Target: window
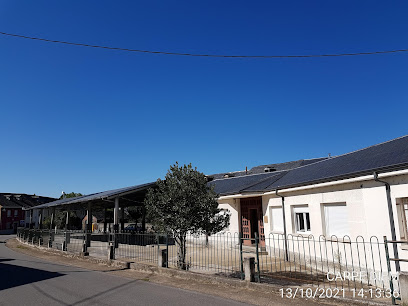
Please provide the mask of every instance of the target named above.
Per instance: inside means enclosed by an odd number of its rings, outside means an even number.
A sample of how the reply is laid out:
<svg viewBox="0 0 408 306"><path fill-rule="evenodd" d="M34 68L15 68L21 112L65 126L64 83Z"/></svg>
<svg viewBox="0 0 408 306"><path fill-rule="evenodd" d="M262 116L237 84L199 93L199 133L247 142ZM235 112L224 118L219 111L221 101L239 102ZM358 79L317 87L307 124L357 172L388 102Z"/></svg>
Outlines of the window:
<svg viewBox="0 0 408 306"><path fill-rule="evenodd" d="M397 199L398 219L399 219L400 231L401 235L400 233L401 240L408 240L408 228L407 224L408 216L408 198L403 198L401 199Z"/></svg>
<svg viewBox="0 0 408 306"><path fill-rule="evenodd" d="M284 231L283 220L283 214L282 207L270 207L271 231L276 232L282 232Z"/></svg>
<svg viewBox="0 0 408 306"><path fill-rule="evenodd" d="M11 210L9 210L11 209L7 210L7 217L11 217Z"/></svg>
<svg viewBox="0 0 408 306"><path fill-rule="evenodd" d="M324 217L325 231L326 237L335 236L340 237L344 237L345 235L349 235L348 213L346 204L342 203L342 204L323 204L324 212Z"/></svg>
<svg viewBox="0 0 408 306"><path fill-rule="evenodd" d="M14 210L14 216L17 217L18 215L18 210Z"/></svg>
<svg viewBox="0 0 408 306"><path fill-rule="evenodd" d="M295 231L299 233L310 232L311 228L310 223L310 215L307 206L299 206L293 208L293 214L295 227Z"/></svg>

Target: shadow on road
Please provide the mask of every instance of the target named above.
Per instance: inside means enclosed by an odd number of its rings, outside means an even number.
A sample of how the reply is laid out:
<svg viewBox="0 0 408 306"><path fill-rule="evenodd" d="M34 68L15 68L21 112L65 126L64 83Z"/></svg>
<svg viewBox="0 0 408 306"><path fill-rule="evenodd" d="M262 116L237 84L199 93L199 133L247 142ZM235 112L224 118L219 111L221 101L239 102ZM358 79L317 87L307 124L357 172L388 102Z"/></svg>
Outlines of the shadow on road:
<svg viewBox="0 0 408 306"><path fill-rule="evenodd" d="M3 262L13 261L13 259L2 258L0 261L0 275L2 276L0 279L0 291L2 290L11 288L31 283L33 283L61 276L65 275L64 274L25 267L18 266L10 264L6 264Z"/></svg>

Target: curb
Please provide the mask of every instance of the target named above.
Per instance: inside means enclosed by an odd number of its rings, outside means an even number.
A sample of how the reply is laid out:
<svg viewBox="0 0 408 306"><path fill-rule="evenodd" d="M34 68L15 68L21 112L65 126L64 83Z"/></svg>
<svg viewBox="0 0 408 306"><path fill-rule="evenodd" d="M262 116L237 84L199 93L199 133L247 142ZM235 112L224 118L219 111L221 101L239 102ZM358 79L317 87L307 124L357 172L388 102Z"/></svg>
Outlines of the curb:
<svg viewBox="0 0 408 306"><path fill-rule="evenodd" d="M124 269L129 269L130 267L130 262L115 260L111 260L100 258L93 257L84 255L85 254L75 254L64 252L60 250L50 249L50 248L34 245L23 243L16 239L17 242L22 245L29 247L38 249L46 253L61 256L68 258L77 259L90 262L93 263L116 267Z"/></svg>

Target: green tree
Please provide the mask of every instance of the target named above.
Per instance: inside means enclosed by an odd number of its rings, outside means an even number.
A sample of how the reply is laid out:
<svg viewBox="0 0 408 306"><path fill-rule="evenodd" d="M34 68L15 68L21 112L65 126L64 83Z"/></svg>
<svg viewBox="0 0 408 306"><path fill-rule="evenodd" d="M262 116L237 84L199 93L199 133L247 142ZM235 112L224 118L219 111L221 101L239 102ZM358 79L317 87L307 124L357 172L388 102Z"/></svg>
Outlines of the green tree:
<svg viewBox="0 0 408 306"><path fill-rule="evenodd" d="M81 196L83 196L83 194L79 193L72 192L70 193L65 194L65 198L71 198ZM64 195L61 195L59 199L63 199L64 197Z"/></svg>
<svg viewBox="0 0 408 306"><path fill-rule="evenodd" d="M173 234L177 245L178 260L177 265L180 269L187 269L186 256L186 239L187 233L196 234L211 234L220 231L229 225L230 213L221 213L216 200L218 196L213 189L214 188L207 185L207 180L204 174L200 172L190 164L181 166L177 163L170 167L166 175L165 180L157 180L157 187L148 191L145 199L145 203L148 217L156 231L161 231Z"/></svg>

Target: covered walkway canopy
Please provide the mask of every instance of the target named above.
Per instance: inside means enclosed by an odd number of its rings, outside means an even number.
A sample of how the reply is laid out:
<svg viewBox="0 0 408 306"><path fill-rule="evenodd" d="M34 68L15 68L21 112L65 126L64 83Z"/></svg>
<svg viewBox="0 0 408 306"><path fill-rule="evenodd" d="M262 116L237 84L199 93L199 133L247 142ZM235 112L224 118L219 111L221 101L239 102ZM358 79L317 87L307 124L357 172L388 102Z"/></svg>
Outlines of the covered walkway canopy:
<svg viewBox="0 0 408 306"><path fill-rule="evenodd" d="M44 204L33 207L28 209L43 209L59 207L59 208L63 208L63 206L77 204L88 204L90 201L93 207L102 207L107 208L114 207L115 199L120 199L120 206L126 207L133 206L142 206L144 199L146 193L148 189L154 187L156 183L150 183L117 189L76 197L62 199Z"/></svg>
<svg viewBox="0 0 408 306"><path fill-rule="evenodd" d="M92 215L92 209L105 209L105 230L106 228L106 209L110 208L114 208L114 228L116 232L119 228L119 207L125 208L126 207L138 206L143 207L144 199L148 189L153 187L157 184L154 182L101 192L82 196L62 199L36 206L28 209L30 212L30 226L33 213L33 210L40 210L40 214L38 227L41 228L43 215L42 211L46 209L51 211L52 221L56 209L68 211L72 209L84 208L86 209L87 221ZM122 208L122 230L123 228L124 211ZM91 222L87 222L88 228L90 230L92 226Z"/></svg>

